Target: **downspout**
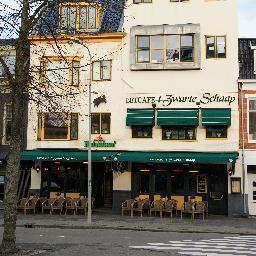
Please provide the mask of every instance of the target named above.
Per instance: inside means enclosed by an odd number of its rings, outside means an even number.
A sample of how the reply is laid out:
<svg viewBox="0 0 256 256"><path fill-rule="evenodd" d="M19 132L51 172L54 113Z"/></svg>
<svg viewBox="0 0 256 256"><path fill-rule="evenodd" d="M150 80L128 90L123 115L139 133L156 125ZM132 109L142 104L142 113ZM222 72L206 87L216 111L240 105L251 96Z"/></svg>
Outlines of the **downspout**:
<svg viewBox="0 0 256 256"><path fill-rule="evenodd" d="M243 87L243 83L239 83L239 88L241 100L242 107L241 108L242 113L241 115L242 137L242 169L243 187L243 214L246 215L247 213L246 204L245 187L245 167L245 157L244 153L245 147L245 135L244 118L244 98Z"/></svg>

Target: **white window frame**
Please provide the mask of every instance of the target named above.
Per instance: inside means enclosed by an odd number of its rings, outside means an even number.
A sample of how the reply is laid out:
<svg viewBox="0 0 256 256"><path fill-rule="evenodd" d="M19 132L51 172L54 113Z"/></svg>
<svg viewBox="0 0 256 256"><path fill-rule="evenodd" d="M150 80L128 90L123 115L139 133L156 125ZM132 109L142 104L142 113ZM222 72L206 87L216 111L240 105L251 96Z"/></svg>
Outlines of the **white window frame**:
<svg viewBox="0 0 256 256"><path fill-rule="evenodd" d="M247 133L248 143L256 143L256 140L250 140L249 135L250 135L249 132L249 115L251 111L250 112L249 106L250 108L249 104L250 106L249 101L251 100L255 100L256 102L256 95L249 95L251 96L247 98ZM256 112L256 110L253 110L253 112Z"/></svg>

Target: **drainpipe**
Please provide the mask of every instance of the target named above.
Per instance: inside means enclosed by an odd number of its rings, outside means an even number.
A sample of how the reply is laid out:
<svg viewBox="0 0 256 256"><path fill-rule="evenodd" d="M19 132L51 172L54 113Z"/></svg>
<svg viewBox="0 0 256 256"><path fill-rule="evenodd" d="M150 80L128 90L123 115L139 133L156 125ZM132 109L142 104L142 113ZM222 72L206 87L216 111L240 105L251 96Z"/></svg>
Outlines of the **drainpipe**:
<svg viewBox="0 0 256 256"><path fill-rule="evenodd" d="M246 173L245 166L245 157L244 153L245 147L245 136L244 119L244 98L243 87L243 83L239 83L239 88L241 100L242 107L241 108L242 113L241 117L242 135L242 169L243 187L243 214L246 215L247 213L246 204L245 187L245 171Z"/></svg>

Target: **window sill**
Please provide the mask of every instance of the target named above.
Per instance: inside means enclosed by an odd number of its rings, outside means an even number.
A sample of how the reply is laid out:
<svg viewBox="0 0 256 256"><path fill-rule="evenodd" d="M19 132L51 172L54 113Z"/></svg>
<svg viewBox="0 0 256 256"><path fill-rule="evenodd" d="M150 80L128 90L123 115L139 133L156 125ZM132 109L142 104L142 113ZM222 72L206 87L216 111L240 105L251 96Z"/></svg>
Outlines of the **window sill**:
<svg viewBox="0 0 256 256"><path fill-rule="evenodd" d="M138 63L136 64L132 64L130 65L130 69L134 71L139 70L199 70L201 69L200 64L196 63L181 63L173 64L175 63L170 64L168 63L164 64L158 63L159 64L143 63Z"/></svg>

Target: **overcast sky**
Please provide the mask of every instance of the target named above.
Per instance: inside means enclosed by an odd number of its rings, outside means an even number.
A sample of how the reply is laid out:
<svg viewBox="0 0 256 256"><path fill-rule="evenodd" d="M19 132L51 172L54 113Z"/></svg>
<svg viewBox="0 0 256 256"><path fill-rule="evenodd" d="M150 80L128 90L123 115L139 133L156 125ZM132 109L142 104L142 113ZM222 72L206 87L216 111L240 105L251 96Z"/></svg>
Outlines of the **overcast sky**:
<svg viewBox="0 0 256 256"><path fill-rule="evenodd" d="M252 37L256 38L256 0L238 0L239 6L239 37ZM14 4L17 1L13 0L0 0L1 3L6 3L10 5ZM0 9L4 7L0 6Z"/></svg>
<svg viewBox="0 0 256 256"><path fill-rule="evenodd" d="M255 37L256 39L256 0L239 0L239 37Z"/></svg>

